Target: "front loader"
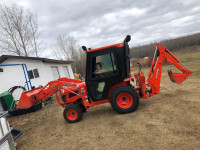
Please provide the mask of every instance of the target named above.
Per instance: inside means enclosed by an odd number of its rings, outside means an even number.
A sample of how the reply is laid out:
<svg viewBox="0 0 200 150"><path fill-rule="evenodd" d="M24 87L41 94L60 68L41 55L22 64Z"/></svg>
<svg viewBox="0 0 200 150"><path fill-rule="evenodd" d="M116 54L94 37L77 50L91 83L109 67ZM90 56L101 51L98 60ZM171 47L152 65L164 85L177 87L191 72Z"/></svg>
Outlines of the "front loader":
<svg viewBox="0 0 200 150"><path fill-rule="evenodd" d="M34 89L30 91L22 93L17 109L27 109L39 102L52 95L55 93L58 104L65 107L63 114L66 121L70 123L74 123L80 121L84 112L91 107L102 104L107 103L111 103L111 105L116 112L123 114L132 112L136 110L139 103L139 99L145 99L159 93L160 89L161 75L164 57L167 63L171 63L177 67L183 73L172 73L171 69L168 72L170 78L172 82L177 83L182 83L192 72L183 65L178 58L177 58L166 48L159 44L157 44L147 81L146 82L144 74L141 70L141 64L139 72L134 73L134 78L131 76L130 65L130 51L128 43L132 38L128 35L122 43L112 45L94 49L88 49L84 46L81 48L86 52L87 56L86 67L86 77L85 82L78 80L65 78L61 78L57 80L49 82L46 86L39 88ZM135 80L136 85L132 85L131 82Z"/></svg>

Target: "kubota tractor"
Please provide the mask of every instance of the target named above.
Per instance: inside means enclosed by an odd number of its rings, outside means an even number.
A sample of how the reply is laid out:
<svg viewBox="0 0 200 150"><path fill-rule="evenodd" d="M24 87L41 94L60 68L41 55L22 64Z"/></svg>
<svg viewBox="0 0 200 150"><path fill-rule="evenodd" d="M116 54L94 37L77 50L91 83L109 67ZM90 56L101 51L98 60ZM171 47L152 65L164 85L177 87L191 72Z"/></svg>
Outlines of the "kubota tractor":
<svg viewBox="0 0 200 150"><path fill-rule="evenodd" d="M162 70L163 60L165 58L167 63L171 63L177 67L183 73L172 73L171 69L168 72L169 76L172 81L176 83L181 83L193 72L188 69L167 49L161 45L157 44L150 70L148 78L146 83L144 74L141 70L141 65L138 73L134 73L134 79L131 75L130 68L130 51L128 43L131 39L131 36L128 35L122 43L112 45L104 47L93 49L88 50L84 45L82 48L87 53L86 72L86 81L74 80L76 79L61 78L57 80L49 82L46 86L38 88L22 93L17 109L28 109L39 102L56 93L56 98L59 105L65 107L63 115L67 122L72 123L80 121L84 112L91 107L102 104L107 103L111 103L111 105L116 112L124 114L132 112L136 110L139 103L139 99L145 99L149 97L159 93L160 89L161 74ZM129 82L133 81L137 84L134 86ZM59 100L59 94L62 97Z"/></svg>

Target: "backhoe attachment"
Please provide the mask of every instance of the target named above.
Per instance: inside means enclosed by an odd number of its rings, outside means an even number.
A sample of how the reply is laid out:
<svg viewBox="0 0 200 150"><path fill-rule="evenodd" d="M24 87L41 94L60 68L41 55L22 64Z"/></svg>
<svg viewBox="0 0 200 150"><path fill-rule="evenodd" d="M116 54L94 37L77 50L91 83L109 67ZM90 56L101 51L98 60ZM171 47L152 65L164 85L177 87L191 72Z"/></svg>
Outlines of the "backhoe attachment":
<svg viewBox="0 0 200 150"><path fill-rule="evenodd" d="M167 63L170 63L177 67L182 73L174 73L170 70L168 70L168 74L170 78L171 81L175 83L181 83L193 72L191 71L181 63L179 59L170 52L169 50L158 43L155 51L153 61L152 60L151 68L149 74L149 78L147 81L151 84L152 90L152 92L156 94L160 91L160 87L161 75L163 63L164 58L165 58Z"/></svg>
<svg viewBox="0 0 200 150"><path fill-rule="evenodd" d="M134 74L137 81L138 88L140 92L139 97L145 99L151 96L159 93L160 91L161 73L162 71L163 61L165 57L167 63L170 63L177 67L182 73L174 73L170 70L168 70L168 74L172 82L180 84L181 83L193 72L191 71L181 63L179 59L172 54L169 50L158 43L156 47L156 48L149 73L149 78L147 79L147 83L145 83L145 81L139 79L145 78L143 73L136 73Z"/></svg>

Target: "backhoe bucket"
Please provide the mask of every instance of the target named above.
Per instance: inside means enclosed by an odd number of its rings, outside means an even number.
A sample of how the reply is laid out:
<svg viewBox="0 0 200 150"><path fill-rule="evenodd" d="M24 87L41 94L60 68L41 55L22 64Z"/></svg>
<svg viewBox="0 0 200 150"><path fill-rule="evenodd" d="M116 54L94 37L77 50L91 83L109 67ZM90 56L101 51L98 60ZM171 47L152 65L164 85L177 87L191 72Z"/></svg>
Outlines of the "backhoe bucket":
<svg viewBox="0 0 200 150"><path fill-rule="evenodd" d="M170 78L170 79L172 82L180 84L181 83L189 76L192 72L187 73L189 74L181 73L174 73L170 70L168 70L168 74Z"/></svg>

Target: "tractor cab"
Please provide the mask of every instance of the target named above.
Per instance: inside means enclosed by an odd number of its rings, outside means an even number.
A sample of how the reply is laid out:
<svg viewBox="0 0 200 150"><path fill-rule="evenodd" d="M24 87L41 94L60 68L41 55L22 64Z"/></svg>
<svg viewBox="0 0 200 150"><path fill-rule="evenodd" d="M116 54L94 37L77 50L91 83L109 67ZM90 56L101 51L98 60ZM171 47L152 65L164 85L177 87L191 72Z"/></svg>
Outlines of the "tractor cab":
<svg viewBox="0 0 200 150"><path fill-rule="evenodd" d="M88 94L88 95L94 102L108 99L109 90L117 84L124 81L127 78L129 78L130 70L130 54L129 56L130 51L128 43L131 39L129 35L125 38L124 42L104 47L93 49L87 50L87 49L84 45L83 48L87 53L86 72L87 72L86 77L86 83Z"/></svg>

